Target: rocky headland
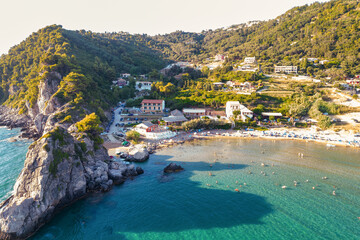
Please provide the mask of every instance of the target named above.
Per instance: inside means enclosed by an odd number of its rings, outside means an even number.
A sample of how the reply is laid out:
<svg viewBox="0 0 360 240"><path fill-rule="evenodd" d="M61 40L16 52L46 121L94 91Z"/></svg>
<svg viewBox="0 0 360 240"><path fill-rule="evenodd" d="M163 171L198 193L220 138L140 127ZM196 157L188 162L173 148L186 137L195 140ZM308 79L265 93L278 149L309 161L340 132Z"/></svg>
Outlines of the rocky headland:
<svg viewBox="0 0 360 240"><path fill-rule="evenodd" d="M139 175L144 171L140 168L136 168L132 165L128 166L119 162L112 161L108 155L106 149L96 143L84 134L78 132L74 124L67 129L62 126L57 126L45 134L31 145L27 154L24 167L16 182L12 196L10 197L0 205L0 239L23 239L30 235L46 222L61 208L93 191L109 191L113 184L119 184L124 182L127 178Z"/></svg>
<svg viewBox="0 0 360 240"><path fill-rule="evenodd" d="M133 165L127 165L112 160L99 139L98 133L94 134L94 128L87 131L80 130L76 124L84 117L79 114L72 114L72 121L65 121L63 116L69 116L69 111L74 111L70 103L61 103L55 96L58 90L61 77L58 73L51 73L39 86L39 95L35 104L26 106L29 110L24 114L19 114L19 109L13 109L9 106L0 106L0 125L12 128L21 128L21 137L34 139L34 143L30 145L23 168L15 184L12 195L0 204L0 240L25 239L35 232L41 226L52 218L57 211L92 192L102 192L109 191L114 184L121 184L127 179L143 173L142 169ZM133 159L147 158L146 153L142 151ZM92 112L84 109L87 114ZM97 132L101 128L96 126Z"/></svg>

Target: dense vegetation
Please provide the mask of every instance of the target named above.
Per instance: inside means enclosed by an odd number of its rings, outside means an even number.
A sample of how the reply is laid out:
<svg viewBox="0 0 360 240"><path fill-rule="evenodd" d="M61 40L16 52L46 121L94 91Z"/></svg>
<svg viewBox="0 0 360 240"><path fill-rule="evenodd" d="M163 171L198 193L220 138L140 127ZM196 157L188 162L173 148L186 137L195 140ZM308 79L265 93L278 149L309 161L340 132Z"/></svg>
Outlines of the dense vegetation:
<svg viewBox="0 0 360 240"><path fill-rule="evenodd" d="M347 75L352 76L360 72L359 40L360 36L359 24L360 12L360 3L355 0L334 0L324 3L316 3L294 8L275 19L250 25L243 24L235 25L230 28L204 31L200 33L191 33L179 31L173 33L151 37L146 35L135 35L131 37L147 45L152 48L162 52L167 57L174 60L201 62L220 53L228 56L227 63L232 64L240 62L247 56L255 56L266 72L272 72L274 65L297 65L301 72L317 76L329 76L334 79L343 77ZM301 58L317 58L330 61L323 64L313 63ZM123 38L130 37L122 32L118 37Z"/></svg>
<svg viewBox="0 0 360 240"><path fill-rule="evenodd" d="M97 112L101 117L103 109L107 109L117 101L119 92L109 90L112 83L122 72L129 72L135 74L147 73L153 69L160 69L165 63L158 53L135 41L124 42L112 39L102 34L97 34L87 31L68 31L57 25L53 25L42 29L32 35L18 45L10 49L8 55L2 55L0 59L0 77L1 81L0 92L0 100L8 106L19 109L19 113L25 113L31 108L35 107L39 94L39 84L49 79L59 85L58 91L54 94L63 104L70 103L74 106L87 108Z"/></svg>
<svg viewBox="0 0 360 240"><path fill-rule="evenodd" d="M360 61L359 46L360 32L359 28L360 4L355 0L333 1L294 8L273 20L248 24L235 25L230 28L204 31L200 33L190 33L179 31L168 34L152 36L120 32L106 33L94 33L90 31L68 31L57 25L48 26L31 35L24 41L10 49L8 54L0 56L0 102L19 110L19 113L27 113L31 109L36 108L41 84L47 81L55 82L58 88L52 97L67 105L67 109L56 116L59 121L71 123L76 122L91 112L95 112L101 121L105 120L104 110L107 110L119 100L134 97L136 79L131 77L129 86L111 89L112 81L118 78L121 73L142 74L147 73L150 81L157 81L152 87L151 98L164 98L171 109L192 106L209 106L218 108L230 100L238 100L258 112L265 110L283 110L287 115L300 116L307 114L318 119L324 118L324 108L331 109L320 97L314 96L317 92L316 86L294 86L295 95L288 99L256 94L246 95L239 95L224 91L217 91L212 82L225 82L229 80L240 82L248 81L259 88L265 78L262 73L238 72L232 70L247 56L254 56L265 72L272 72L274 65L297 65L302 73L318 77L330 76L334 79L341 79L346 76L352 76L360 72ZM190 68L182 69L175 67L164 76L157 71L171 61L192 61L196 64L208 62L210 58L219 53L227 56L224 66L211 71L205 66L200 72ZM318 58L313 63L306 58ZM140 100L135 100L130 105L137 105ZM318 60L329 60L321 65ZM182 74L181 78L175 78L178 74Z"/></svg>

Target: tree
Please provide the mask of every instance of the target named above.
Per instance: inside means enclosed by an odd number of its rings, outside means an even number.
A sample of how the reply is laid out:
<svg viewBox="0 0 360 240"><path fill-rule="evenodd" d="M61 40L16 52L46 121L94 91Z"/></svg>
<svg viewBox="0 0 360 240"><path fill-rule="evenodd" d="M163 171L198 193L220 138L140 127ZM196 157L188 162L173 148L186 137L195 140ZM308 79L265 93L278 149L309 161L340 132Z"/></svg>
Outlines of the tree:
<svg viewBox="0 0 360 240"><path fill-rule="evenodd" d="M85 118L80 121L76 123L76 127L77 127L79 132L83 132L93 134L91 135L96 135L101 133L104 130L99 126L101 123L100 119L95 113L91 113L91 114L85 116Z"/></svg>
<svg viewBox="0 0 360 240"><path fill-rule="evenodd" d="M133 130L128 132L127 131L126 136L127 140L134 141L132 142L137 143L139 141L140 137L140 133L136 132L138 131Z"/></svg>
<svg viewBox="0 0 360 240"><path fill-rule="evenodd" d="M238 117L241 113L240 110L235 110L236 111L233 111L234 118L236 121Z"/></svg>

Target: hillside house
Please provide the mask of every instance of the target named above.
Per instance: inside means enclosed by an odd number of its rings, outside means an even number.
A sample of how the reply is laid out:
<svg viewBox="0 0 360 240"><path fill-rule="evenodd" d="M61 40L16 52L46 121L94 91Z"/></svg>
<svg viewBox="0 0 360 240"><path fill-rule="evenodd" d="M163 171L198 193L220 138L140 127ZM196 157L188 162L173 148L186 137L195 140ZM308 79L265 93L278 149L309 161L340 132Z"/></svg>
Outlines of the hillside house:
<svg viewBox="0 0 360 240"><path fill-rule="evenodd" d="M136 90L141 91L146 90L150 91L151 89L152 82L140 81L136 81L136 82L135 86Z"/></svg>
<svg viewBox="0 0 360 240"><path fill-rule="evenodd" d="M213 83L215 89L220 90L218 89L222 89L225 84L221 82L217 82Z"/></svg>
<svg viewBox="0 0 360 240"><path fill-rule="evenodd" d="M214 57L215 61L224 61L225 60L225 56L221 54L218 54Z"/></svg>
<svg viewBox="0 0 360 240"><path fill-rule="evenodd" d="M245 57L244 62L246 64L256 64L256 58L254 57Z"/></svg>
<svg viewBox="0 0 360 240"><path fill-rule="evenodd" d="M131 74L127 73L123 73L125 74L121 74L122 79L123 78L127 78L131 76Z"/></svg>
<svg viewBox="0 0 360 240"><path fill-rule="evenodd" d="M297 74L298 68L297 66L275 66L275 73L282 73L293 74Z"/></svg>

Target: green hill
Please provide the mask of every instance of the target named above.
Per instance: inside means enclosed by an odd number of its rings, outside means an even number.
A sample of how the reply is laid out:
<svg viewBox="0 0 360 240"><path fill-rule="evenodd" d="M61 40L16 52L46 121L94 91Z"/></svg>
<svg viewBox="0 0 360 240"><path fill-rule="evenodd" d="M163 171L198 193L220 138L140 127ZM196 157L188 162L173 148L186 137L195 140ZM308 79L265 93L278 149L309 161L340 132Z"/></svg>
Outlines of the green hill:
<svg viewBox="0 0 360 240"><path fill-rule="evenodd" d="M116 96L110 89L111 83L123 72L129 72L133 74L147 73L153 69L158 69L164 66L165 62L159 53L131 39L124 41L111 38L108 34L99 34L88 31L68 31L57 25L53 25L44 28L33 34L18 45L10 49L8 55L2 55L0 59L0 77L1 81L0 96L1 102L8 106L18 109L20 113L25 113L34 107L39 96L39 85L49 78L58 88L54 95L62 104L69 103L75 106L82 106L93 110L106 109L117 101Z"/></svg>
<svg viewBox="0 0 360 240"><path fill-rule="evenodd" d="M200 63L219 53L227 55L227 63L232 65L240 62L247 56L255 56L265 71L272 72L275 64L294 65L299 66L300 72L321 77L331 76L335 79L360 74L360 39L359 21L360 15L360 3L355 0L344 0L319 3L293 8L275 19L258 23L235 25L225 29L210 30L199 33L190 33L179 31L168 34L152 36L136 34L132 35L124 32L114 33L95 33L88 31L68 31L58 25L48 26L33 34L18 45L10 49L9 54L0 56L0 101L6 105L18 109L20 113L25 113L35 106L39 96L39 85L48 78L59 87L52 96L64 104L69 103L75 106L83 106L100 112L116 102L119 94L110 90L111 81L124 71L134 74L148 73L152 70L164 67L169 60L178 61L190 61ZM316 58L329 61L324 64L314 64L300 58Z"/></svg>
<svg viewBox="0 0 360 240"><path fill-rule="evenodd" d="M360 32L359 28L360 4L357 0L334 0L326 3L316 3L294 8L272 20L256 23L251 25L245 24L231 26L230 28L205 31L198 33L190 33L178 31L173 33L151 37L135 36L138 41L146 42L152 48L160 51L167 57L173 60L180 60L200 62L217 54L224 54L228 56L228 62L233 63L241 61L247 56L256 56L265 70L272 71L274 64L298 65L303 72L307 74L307 69L311 64L298 61L302 58L318 58L322 60L329 60L327 64L316 67L311 66L310 73L325 76L329 75L333 77L358 74L360 70L359 64ZM341 70L336 71L331 67L341 67Z"/></svg>

